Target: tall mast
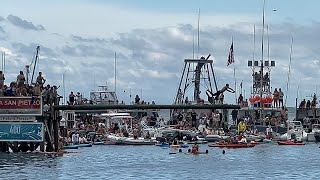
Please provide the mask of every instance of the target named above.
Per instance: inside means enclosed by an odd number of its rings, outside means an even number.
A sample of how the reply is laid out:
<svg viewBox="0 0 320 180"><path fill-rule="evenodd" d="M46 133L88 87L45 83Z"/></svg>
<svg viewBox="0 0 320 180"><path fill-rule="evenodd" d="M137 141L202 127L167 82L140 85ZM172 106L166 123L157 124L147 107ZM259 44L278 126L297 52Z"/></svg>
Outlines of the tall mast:
<svg viewBox="0 0 320 180"><path fill-rule="evenodd" d="M263 4L262 25L262 32L261 49L261 69L260 86L260 105L263 109L262 101L263 89L262 91L263 85L263 68L264 52L264 36L265 20L265 0L263 2ZM261 114L260 112L260 118L264 117L263 116L262 112Z"/></svg>
<svg viewBox="0 0 320 180"><path fill-rule="evenodd" d="M256 35L255 29L255 25L254 23L253 32L253 60L252 58L253 62L255 58L255 33Z"/></svg>
<svg viewBox="0 0 320 180"><path fill-rule="evenodd" d="M2 51L1 64L1 71L3 71L3 53Z"/></svg>
<svg viewBox="0 0 320 180"><path fill-rule="evenodd" d="M290 54L289 61L288 74L286 88L285 104L286 106L287 102L287 97L289 86L290 81L291 67L292 56L293 46L293 36L291 40Z"/></svg>
<svg viewBox="0 0 320 180"><path fill-rule="evenodd" d="M197 37L197 47L198 45L197 50L197 59L199 59L199 52L200 46L199 48L200 44L200 9L199 7L198 16L198 22Z"/></svg>
<svg viewBox="0 0 320 180"><path fill-rule="evenodd" d="M115 51L114 58L114 69L115 67L114 72L114 77L115 79L114 78L115 84L115 94L116 92L116 67L117 55Z"/></svg>
<svg viewBox="0 0 320 180"><path fill-rule="evenodd" d="M270 59L270 49L269 36L269 25L267 25L267 45L268 59L268 63Z"/></svg>
<svg viewBox="0 0 320 180"><path fill-rule="evenodd" d="M2 64L2 70L4 75L5 71L5 63L6 59L5 61L6 55L5 51L3 51Z"/></svg>
<svg viewBox="0 0 320 180"><path fill-rule="evenodd" d="M195 44L195 34L193 31L193 42L192 49L193 53L192 54L193 60L195 57L195 46L194 48Z"/></svg>
<svg viewBox="0 0 320 180"><path fill-rule="evenodd" d="M65 71L62 75L62 79L63 91L63 105L67 104L66 103L66 97L65 84Z"/></svg>

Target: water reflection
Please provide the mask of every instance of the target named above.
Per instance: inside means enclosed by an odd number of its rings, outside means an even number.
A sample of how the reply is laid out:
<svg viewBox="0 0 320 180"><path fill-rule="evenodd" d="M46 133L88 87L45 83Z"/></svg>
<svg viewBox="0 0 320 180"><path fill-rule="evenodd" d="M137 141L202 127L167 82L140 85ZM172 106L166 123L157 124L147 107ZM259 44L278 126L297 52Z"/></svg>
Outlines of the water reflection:
<svg viewBox="0 0 320 180"><path fill-rule="evenodd" d="M39 179L47 177L50 178L57 178L56 174L54 173L49 174L50 172L55 171L56 168L57 170L57 162L59 161L55 160L60 157L49 155L50 156L37 154L21 153L14 153L8 154L4 153L0 153L0 172L3 176L4 173L7 179Z"/></svg>

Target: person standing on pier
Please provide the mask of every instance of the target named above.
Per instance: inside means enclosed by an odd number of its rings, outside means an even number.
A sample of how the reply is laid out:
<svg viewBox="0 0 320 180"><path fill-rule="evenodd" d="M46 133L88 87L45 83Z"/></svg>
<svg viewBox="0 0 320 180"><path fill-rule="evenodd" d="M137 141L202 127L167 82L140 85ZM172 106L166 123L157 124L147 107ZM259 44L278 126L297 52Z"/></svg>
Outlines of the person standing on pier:
<svg viewBox="0 0 320 180"><path fill-rule="evenodd" d="M279 106L279 92L276 87L273 94L274 107L278 108Z"/></svg>
<svg viewBox="0 0 320 180"><path fill-rule="evenodd" d="M192 127L196 127L197 125L197 114L194 109L193 111L192 109L191 117L192 123Z"/></svg>
<svg viewBox="0 0 320 180"><path fill-rule="evenodd" d="M73 92L71 91L70 95L69 96L69 103L70 105L74 105L75 101L75 96Z"/></svg>
<svg viewBox="0 0 320 180"><path fill-rule="evenodd" d="M279 95L279 107L282 107L283 105L283 100L284 94L282 90L281 89L280 87L279 89L279 93L278 91Z"/></svg>
<svg viewBox="0 0 320 180"><path fill-rule="evenodd" d="M23 71L20 71L19 75L17 77L17 81L18 87L23 87L25 82L25 77L23 73Z"/></svg>
<svg viewBox="0 0 320 180"><path fill-rule="evenodd" d="M44 79L43 75L42 77L42 72L39 72L39 74L36 80L36 86L39 85L42 89L43 87L43 86L46 81L46 79Z"/></svg>

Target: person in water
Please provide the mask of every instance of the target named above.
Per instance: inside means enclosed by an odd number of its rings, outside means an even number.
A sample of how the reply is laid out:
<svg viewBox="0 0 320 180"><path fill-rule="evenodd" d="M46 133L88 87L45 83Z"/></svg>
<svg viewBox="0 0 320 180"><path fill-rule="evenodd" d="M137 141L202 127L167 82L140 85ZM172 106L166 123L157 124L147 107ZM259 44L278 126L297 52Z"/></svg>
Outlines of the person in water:
<svg viewBox="0 0 320 180"><path fill-rule="evenodd" d="M172 143L174 145L178 145L178 141L177 138L175 138Z"/></svg>
<svg viewBox="0 0 320 180"><path fill-rule="evenodd" d="M196 142L192 147L192 153L197 153L199 151L199 147Z"/></svg>

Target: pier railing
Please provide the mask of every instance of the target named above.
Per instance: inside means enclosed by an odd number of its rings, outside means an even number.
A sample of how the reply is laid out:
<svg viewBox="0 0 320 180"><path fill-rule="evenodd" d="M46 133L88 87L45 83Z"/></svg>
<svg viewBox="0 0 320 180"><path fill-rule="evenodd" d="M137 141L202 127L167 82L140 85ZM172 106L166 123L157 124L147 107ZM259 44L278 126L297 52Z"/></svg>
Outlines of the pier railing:
<svg viewBox="0 0 320 180"><path fill-rule="evenodd" d="M139 104L135 105L57 105L52 107L56 110L91 110L110 109L240 109L240 105L220 104L211 104L191 105L142 105Z"/></svg>

